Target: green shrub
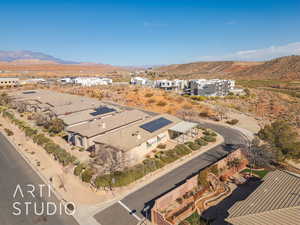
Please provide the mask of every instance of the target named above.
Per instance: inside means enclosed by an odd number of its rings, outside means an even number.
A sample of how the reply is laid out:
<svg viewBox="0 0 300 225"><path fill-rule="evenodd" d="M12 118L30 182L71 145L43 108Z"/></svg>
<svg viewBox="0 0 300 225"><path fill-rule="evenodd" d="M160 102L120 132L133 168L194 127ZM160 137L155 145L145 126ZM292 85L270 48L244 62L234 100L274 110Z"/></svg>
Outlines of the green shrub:
<svg viewBox="0 0 300 225"><path fill-rule="evenodd" d="M77 165L74 169L74 174L75 176L79 176L86 167L86 165L84 164L81 164Z"/></svg>
<svg viewBox="0 0 300 225"><path fill-rule="evenodd" d="M194 151L197 150L198 150L202 147L196 142L188 142L186 145Z"/></svg>
<svg viewBox="0 0 300 225"><path fill-rule="evenodd" d="M209 143L202 138L200 138L195 140L198 144L198 145L203 146L209 145L207 144Z"/></svg>
<svg viewBox="0 0 300 225"><path fill-rule="evenodd" d="M216 137L208 135L204 135L206 136L202 137L203 140L207 142L215 142L216 141Z"/></svg>
<svg viewBox="0 0 300 225"><path fill-rule="evenodd" d="M109 175L104 175L100 176L100 175L96 177L94 182L96 187L98 188L103 187L107 187L111 186L111 180Z"/></svg>
<svg viewBox="0 0 300 225"><path fill-rule="evenodd" d="M207 99L207 97L203 96L192 96L190 97L192 100L199 101L206 101Z"/></svg>
<svg viewBox="0 0 300 225"><path fill-rule="evenodd" d="M88 168L84 170L81 175L81 178L83 182L90 183L93 175L94 173L92 169L90 168Z"/></svg>

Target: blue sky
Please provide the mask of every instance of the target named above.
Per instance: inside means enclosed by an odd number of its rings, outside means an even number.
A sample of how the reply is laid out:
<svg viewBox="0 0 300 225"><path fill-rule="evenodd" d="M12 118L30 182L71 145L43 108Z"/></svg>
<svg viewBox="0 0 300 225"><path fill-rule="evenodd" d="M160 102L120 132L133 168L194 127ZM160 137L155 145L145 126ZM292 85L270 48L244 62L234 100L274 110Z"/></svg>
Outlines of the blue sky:
<svg viewBox="0 0 300 225"><path fill-rule="evenodd" d="M43 52L67 60L98 62L117 65L142 65L180 63L205 60L262 60L284 55L300 54L300 0L275 1L265 0L235 0L193 0L171 0L101 1L58 1L54 0L32 1L4 1L0 1L0 50L29 50Z"/></svg>

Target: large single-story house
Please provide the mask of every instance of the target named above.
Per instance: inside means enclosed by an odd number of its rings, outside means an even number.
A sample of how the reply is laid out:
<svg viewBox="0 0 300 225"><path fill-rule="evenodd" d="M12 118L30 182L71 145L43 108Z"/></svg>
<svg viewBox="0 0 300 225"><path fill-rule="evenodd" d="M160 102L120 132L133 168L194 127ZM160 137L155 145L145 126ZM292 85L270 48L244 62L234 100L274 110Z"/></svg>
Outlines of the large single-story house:
<svg viewBox="0 0 300 225"><path fill-rule="evenodd" d="M158 115L125 128L114 131L114 132L99 136L94 139L96 152L106 151L110 148L114 150L118 149L126 154L126 158L128 162L135 162L144 158L144 156L159 145L171 139L178 138L180 132L183 136L187 129L191 129L195 128L198 124L183 121L176 117L166 114L162 115ZM183 128L182 133L180 128Z"/></svg>
<svg viewBox="0 0 300 225"><path fill-rule="evenodd" d="M149 115L139 110L129 110L118 113L96 120L67 128L66 130L68 133L68 142L76 146L87 148L94 145L94 140L100 136L106 134L110 135L114 131L121 128L126 127L126 128L131 125L135 123L143 120L149 117Z"/></svg>
<svg viewBox="0 0 300 225"><path fill-rule="evenodd" d="M69 127L74 126L99 119L116 114L119 110L113 107L103 106L101 106L95 109L89 109L72 113L70 114L66 114L58 116L59 119L63 120L64 123L66 127L66 129L71 128Z"/></svg>

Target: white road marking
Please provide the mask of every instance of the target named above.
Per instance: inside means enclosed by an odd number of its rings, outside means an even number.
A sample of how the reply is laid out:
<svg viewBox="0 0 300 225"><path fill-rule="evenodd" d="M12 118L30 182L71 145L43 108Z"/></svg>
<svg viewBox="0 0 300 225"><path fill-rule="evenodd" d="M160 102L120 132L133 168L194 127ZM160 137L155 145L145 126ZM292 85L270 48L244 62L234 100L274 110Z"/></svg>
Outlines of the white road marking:
<svg viewBox="0 0 300 225"><path fill-rule="evenodd" d="M140 219L134 212L131 212L133 211L129 209L125 204L120 201L117 202L123 207L133 216L139 221L141 221L141 217Z"/></svg>

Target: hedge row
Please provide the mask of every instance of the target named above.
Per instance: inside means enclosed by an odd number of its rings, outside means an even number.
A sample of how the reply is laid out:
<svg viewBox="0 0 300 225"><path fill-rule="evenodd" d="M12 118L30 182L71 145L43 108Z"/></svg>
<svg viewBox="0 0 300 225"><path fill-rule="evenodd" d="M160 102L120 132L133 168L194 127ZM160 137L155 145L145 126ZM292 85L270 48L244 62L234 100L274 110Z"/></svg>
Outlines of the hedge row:
<svg viewBox="0 0 300 225"><path fill-rule="evenodd" d="M11 122L19 127L19 129L23 130L26 136L32 138L33 142L39 145L45 149L47 153L53 155L55 160L57 160L64 166L66 166L77 161L77 158L55 143L49 138L44 135L43 133L39 133L38 130L33 128L28 125L23 121L16 119L14 115L8 111L4 110L3 112L2 110L2 115L7 118L10 119Z"/></svg>
<svg viewBox="0 0 300 225"><path fill-rule="evenodd" d="M205 136L195 140L195 142L188 142L184 144L180 144L176 146L172 149L165 151L160 151L155 154L155 157L146 159L141 163L134 166L123 171L117 171L112 174L100 175L95 178L94 183L97 188L104 187L118 187L125 186L135 181L156 170L165 166L166 165L171 163L184 156L189 154L193 151L199 150L203 146L208 145L208 142L213 142L217 140L212 132L208 134L210 135L205 135ZM82 171L80 167L77 169Z"/></svg>

